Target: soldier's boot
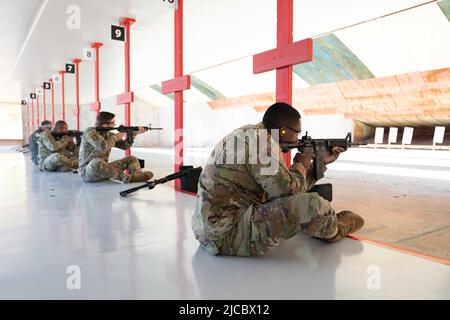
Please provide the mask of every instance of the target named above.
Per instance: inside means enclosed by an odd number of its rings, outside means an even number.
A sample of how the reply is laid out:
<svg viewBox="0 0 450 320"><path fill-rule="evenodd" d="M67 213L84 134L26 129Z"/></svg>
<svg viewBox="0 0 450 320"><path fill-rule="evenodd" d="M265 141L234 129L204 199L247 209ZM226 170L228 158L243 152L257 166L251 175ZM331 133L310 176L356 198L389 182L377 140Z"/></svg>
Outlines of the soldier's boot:
<svg viewBox="0 0 450 320"><path fill-rule="evenodd" d="M364 225L364 221L362 217L348 210L344 210L336 214L337 218L337 228L338 230L336 235L332 238L326 239L321 239L327 242L336 242L341 240L348 234L358 231Z"/></svg>
<svg viewBox="0 0 450 320"><path fill-rule="evenodd" d="M68 172L73 170L70 167L66 166L60 166L58 167L57 167L56 171L59 172Z"/></svg>
<svg viewBox="0 0 450 320"><path fill-rule="evenodd" d="M143 171L141 172L136 172L132 174L131 175L130 183L137 182L145 182L149 180L153 177L153 173L149 171Z"/></svg>
<svg viewBox="0 0 450 320"><path fill-rule="evenodd" d="M76 170L78 167L78 160L71 160L67 162L68 163L62 166L59 166L56 171L59 172L63 172L76 171Z"/></svg>

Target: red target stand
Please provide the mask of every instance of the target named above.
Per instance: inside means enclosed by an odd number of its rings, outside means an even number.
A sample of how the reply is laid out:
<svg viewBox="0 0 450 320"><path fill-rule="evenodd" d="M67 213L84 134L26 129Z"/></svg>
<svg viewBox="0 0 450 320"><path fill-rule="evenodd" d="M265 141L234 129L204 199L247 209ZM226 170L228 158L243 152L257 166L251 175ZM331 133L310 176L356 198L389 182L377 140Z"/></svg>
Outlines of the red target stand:
<svg viewBox="0 0 450 320"><path fill-rule="evenodd" d="M44 121L47 120L46 112L47 114L46 105L46 85L45 82L42 86L43 103L43 119Z"/></svg>
<svg viewBox="0 0 450 320"><path fill-rule="evenodd" d="M51 120L53 126L54 124L54 114L55 110L54 97L54 82L52 78L48 80L49 81L51 89Z"/></svg>
<svg viewBox="0 0 450 320"><path fill-rule="evenodd" d="M75 117L76 121L76 125L77 129L75 130L79 130L79 91L78 84L79 86L78 75L78 71L79 63L82 61L79 59L73 59L72 62L74 63L66 63L65 66L65 73L68 74L73 74L75 77L75 88L76 104L76 108L72 110L72 115Z"/></svg>
<svg viewBox="0 0 450 320"><path fill-rule="evenodd" d="M75 109L73 113L76 119L76 130L80 130L80 106L79 87L79 64L80 64L82 60L80 59L73 59L72 62L74 63L75 67L75 89L76 105Z"/></svg>
<svg viewBox="0 0 450 320"><path fill-rule="evenodd" d="M35 129L34 114L34 101L36 97L36 95L35 93L31 93L30 95L31 101L31 120L32 130L34 133Z"/></svg>
<svg viewBox="0 0 450 320"><path fill-rule="evenodd" d="M124 43L124 50L125 92L121 94L116 97L116 103L119 105L124 105L125 109L125 126L131 126L131 112L130 107L132 102L134 102L134 94L130 88L131 77L130 70L131 61L130 57L131 35L130 29L132 24L133 24L137 21L133 18L125 17L120 19L119 26L111 25L111 36L112 40L122 41L126 43ZM125 152L125 156L130 156L132 151L128 148Z"/></svg>
<svg viewBox="0 0 450 320"><path fill-rule="evenodd" d="M60 117L61 120L65 121L65 74L66 72L62 70L58 72L61 76L61 93L62 111Z"/></svg>
<svg viewBox="0 0 450 320"><path fill-rule="evenodd" d="M39 108L40 110L39 97L39 92L36 92L36 128L39 128L40 124L40 112Z"/></svg>
<svg viewBox="0 0 450 320"><path fill-rule="evenodd" d="M95 51L95 60L94 69L95 85L94 90L95 88L95 102L90 105L90 110L94 112L98 115L100 111L101 107L100 96L100 70L99 72L100 66L100 49L103 45L104 44L99 42L95 42L91 44L91 48L96 50Z"/></svg>
<svg viewBox="0 0 450 320"><path fill-rule="evenodd" d="M30 131L30 111L29 102L30 101L26 100L26 123L27 137L26 141L28 142L29 145Z"/></svg>
<svg viewBox="0 0 450 320"><path fill-rule="evenodd" d="M292 65L313 61L313 42L310 38L293 43L293 0L277 0L277 48L258 54L253 57L253 73L256 74L265 72L276 69L276 101L292 104ZM284 155L284 160L288 166L291 161L290 152Z"/></svg>
<svg viewBox="0 0 450 320"><path fill-rule="evenodd" d="M174 139L175 162L173 171L178 172L184 161L183 156L183 91L191 88L191 80L190 75L183 75L183 0L178 0L178 6L175 10L174 15L174 79L162 82L162 89L161 91L163 94L174 93L175 109L175 121L174 126L175 130ZM181 191L181 181L177 178L175 181L175 191Z"/></svg>

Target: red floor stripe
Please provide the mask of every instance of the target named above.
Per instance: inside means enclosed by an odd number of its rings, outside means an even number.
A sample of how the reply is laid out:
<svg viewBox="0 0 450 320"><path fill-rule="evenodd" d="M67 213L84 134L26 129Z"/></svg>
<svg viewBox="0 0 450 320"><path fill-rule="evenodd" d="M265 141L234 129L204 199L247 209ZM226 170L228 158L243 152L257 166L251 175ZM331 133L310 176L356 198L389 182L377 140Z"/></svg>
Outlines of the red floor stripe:
<svg viewBox="0 0 450 320"><path fill-rule="evenodd" d="M420 252L395 245L388 243L376 240L373 240L363 236L357 235L348 235L347 237L351 239L369 243L375 245L391 249L422 258L426 259L446 265L450 266L450 260L445 258L437 257L432 255L421 253Z"/></svg>

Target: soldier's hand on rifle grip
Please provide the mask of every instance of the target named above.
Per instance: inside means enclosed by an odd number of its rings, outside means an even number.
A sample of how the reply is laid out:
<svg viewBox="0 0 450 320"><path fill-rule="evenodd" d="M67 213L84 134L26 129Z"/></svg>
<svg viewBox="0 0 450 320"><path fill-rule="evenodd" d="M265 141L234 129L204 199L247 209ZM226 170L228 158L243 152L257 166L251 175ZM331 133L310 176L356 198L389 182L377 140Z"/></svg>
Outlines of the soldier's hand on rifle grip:
<svg viewBox="0 0 450 320"><path fill-rule="evenodd" d="M334 147L331 151L329 150L326 151L323 159L325 164L329 164L337 160L340 154L341 153L346 151L346 149L339 147Z"/></svg>
<svg viewBox="0 0 450 320"><path fill-rule="evenodd" d="M136 136L137 134L141 134L145 132L146 132L145 128L141 126L138 127L138 129L140 130L136 131Z"/></svg>
<svg viewBox="0 0 450 320"><path fill-rule="evenodd" d="M119 140L123 140L125 136L125 133L123 132L120 132L116 133L116 135Z"/></svg>
<svg viewBox="0 0 450 320"><path fill-rule="evenodd" d="M305 152L301 152L303 153L297 153L294 157L293 161L301 163L305 168L307 172L310 169L312 161L312 157L309 153Z"/></svg>

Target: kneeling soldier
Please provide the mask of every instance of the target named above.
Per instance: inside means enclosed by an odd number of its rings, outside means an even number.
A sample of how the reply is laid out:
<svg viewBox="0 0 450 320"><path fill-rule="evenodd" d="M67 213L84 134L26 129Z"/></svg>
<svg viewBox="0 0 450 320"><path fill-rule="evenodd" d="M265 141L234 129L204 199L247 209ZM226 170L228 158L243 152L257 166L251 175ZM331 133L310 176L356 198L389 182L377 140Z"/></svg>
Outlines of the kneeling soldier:
<svg viewBox="0 0 450 320"><path fill-rule="evenodd" d="M131 142L123 140L126 134L120 132L115 134L110 131L99 131L95 128L115 128L115 114L107 112L100 112L97 117L96 122L96 127L92 127L85 130L83 135L79 153L79 167L78 171L84 182L97 182L110 179L120 181L124 183L135 182L145 182L153 177L153 173L148 171L142 171L140 164L137 158L133 156L126 157L116 161L108 163L108 159L112 148L115 147L125 150L131 147ZM145 128L139 127L137 134L145 132Z"/></svg>
<svg viewBox="0 0 450 320"><path fill-rule="evenodd" d="M212 254L247 256L254 255L261 255L277 247L284 241L302 231L311 236L327 242L341 241L347 234L358 231L364 224L362 217L350 211L346 210L337 213L328 201L315 192L307 193L315 183L311 166L312 156L305 152L296 154L289 169L280 153L287 151L286 146L297 141L301 131L300 114L290 105L283 103L276 103L267 110L261 123L254 125L248 125L234 131L219 143L211 155L200 177L196 210L192 219L192 227L197 240ZM333 163L344 149L337 147L324 155L324 164ZM269 161L263 161L260 155L266 155L270 151Z"/></svg>
<svg viewBox="0 0 450 320"><path fill-rule="evenodd" d="M48 171L57 171L62 172L74 170L78 167L78 160L69 158L67 155L72 152L76 147L73 142L73 138L66 135L68 128L67 123L63 121L56 121L53 131L46 129L36 134L38 146L38 155L39 167L41 171L47 170Z"/></svg>

